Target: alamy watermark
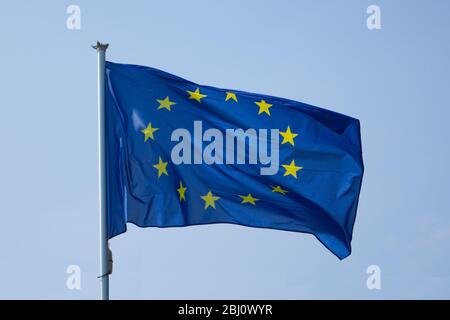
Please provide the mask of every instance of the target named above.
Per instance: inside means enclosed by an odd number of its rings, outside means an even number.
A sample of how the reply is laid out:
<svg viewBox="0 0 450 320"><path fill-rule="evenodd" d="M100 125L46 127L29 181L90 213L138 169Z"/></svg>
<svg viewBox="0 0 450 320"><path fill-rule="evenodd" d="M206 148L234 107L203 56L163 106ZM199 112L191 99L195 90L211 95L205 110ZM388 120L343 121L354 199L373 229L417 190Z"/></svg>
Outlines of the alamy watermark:
<svg viewBox="0 0 450 320"><path fill-rule="evenodd" d="M381 290L381 270L379 266L377 265L371 265L367 267L366 272L369 275L366 282L366 285L369 290Z"/></svg>
<svg viewBox="0 0 450 320"><path fill-rule="evenodd" d="M377 30L381 29L381 10L379 6L375 5L371 5L367 7L366 13L370 15L369 16L366 21L367 28L370 30Z"/></svg>
<svg viewBox="0 0 450 320"><path fill-rule="evenodd" d="M202 121L194 121L193 138L189 130L183 128L179 128L173 131L171 135L171 141L179 142L173 148L171 154L171 160L175 165L186 164L205 164L209 165L214 164L260 164L264 166L260 168L260 175L274 175L278 173L279 169L279 129L270 129L270 137L268 136L269 130L263 129L258 130L250 128L246 130L238 129L225 129L225 138L223 132L217 129L213 128L208 129L203 132ZM203 142L209 143L203 148Z"/></svg>
<svg viewBox="0 0 450 320"><path fill-rule="evenodd" d="M66 10L66 14L70 15L66 18L66 25L67 29L72 30L80 30L81 28L81 10L79 6L77 5L69 5Z"/></svg>
<svg viewBox="0 0 450 320"><path fill-rule="evenodd" d="M66 270L66 272L69 276L67 278L66 283L66 287L70 290L80 290L81 288L81 268L77 265L69 265Z"/></svg>

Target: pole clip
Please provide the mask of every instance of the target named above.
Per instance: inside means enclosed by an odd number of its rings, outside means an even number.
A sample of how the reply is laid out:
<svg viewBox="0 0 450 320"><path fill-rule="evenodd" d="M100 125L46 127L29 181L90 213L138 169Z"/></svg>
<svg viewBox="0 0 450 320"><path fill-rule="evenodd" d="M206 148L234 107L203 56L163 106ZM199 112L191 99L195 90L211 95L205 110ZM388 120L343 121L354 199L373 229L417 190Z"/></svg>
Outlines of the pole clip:
<svg viewBox="0 0 450 320"><path fill-rule="evenodd" d="M109 242L108 244L107 250L108 266L108 271L104 274L97 277L98 278L102 278L111 275L113 271L113 261L112 252L109 247Z"/></svg>

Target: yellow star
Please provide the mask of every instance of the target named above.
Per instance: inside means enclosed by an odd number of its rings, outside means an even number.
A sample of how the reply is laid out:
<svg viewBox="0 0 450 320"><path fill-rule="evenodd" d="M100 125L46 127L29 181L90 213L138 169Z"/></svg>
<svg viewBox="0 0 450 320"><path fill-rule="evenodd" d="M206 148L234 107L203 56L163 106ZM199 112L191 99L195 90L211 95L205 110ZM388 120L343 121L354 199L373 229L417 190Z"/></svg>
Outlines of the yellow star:
<svg viewBox="0 0 450 320"><path fill-rule="evenodd" d="M297 178L297 171L298 171L304 168L303 167L297 166L296 167L295 160L292 160L290 164L288 165L285 164L281 165L285 168L286 172L285 171L284 176L292 175L293 176L296 178Z"/></svg>
<svg viewBox="0 0 450 320"><path fill-rule="evenodd" d="M219 200L221 198L217 196L213 196L212 192L210 190L205 196L201 196L201 198L205 201L205 205L204 209L206 210L209 206L213 207L215 210L215 201Z"/></svg>
<svg viewBox="0 0 450 320"><path fill-rule="evenodd" d="M239 197L241 197L243 199L241 203L243 204L245 203L249 203L253 205L255 205L255 201L257 201L260 199L253 198L251 194L249 194L246 196L239 195Z"/></svg>
<svg viewBox="0 0 450 320"><path fill-rule="evenodd" d="M280 131L280 134L283 138L283 140L281 144L289 143L293 146L295 145L294 142L294 138L299 135L291 132L290 126L288 126L285 132Z"/></svg>
<svg viewBox="0 0 450 320"><path fill-rule="evenodd" d="M235 100L233 101L238 102L237 98L235 93L231 92L226 92L226 96L225 101L228 101L230 99Z"/></svg>
<svg viewBox="0 0 450 320"><path fill-rule="evenodd" d="M288 193L288 191L283 189L279 186L271 186L272 188L272 192L275 192L280 193L284 195L287 193Z"/></svg>
<svg viewBox="0 0 450 320"><path fill-rule="evenodd" d="M177 191L179 194L179 198L180 202L183 200L185 200L186 202L185 193L187 189L187 187L184 187L182 183L182 181L180 181L180 186L177 190Z"/></svg>
<svg viewBox="0 0 450 320"><path fill-rule="evenodd" d="M160 156L159 159L159 163L152 166L158 170L158 178L163 174L168 175L167 168L168 162L163 162L161 158Z"/></svg>
<svg viewBox="0 0 450 320"><path fill-rule="evenodd" d="M162 100L160 99L156 99L156 101L160 104L157 109L157 110L164 109L162 108L169 110L167 111L171 111L171 106L177 104L174 102L170 101L169 96L166 97L166 98Z"/></svg>
<svg viewBox="0 0 450 320"><path fill-rule="evenodd" d="M268 104L265 100L261 100L260 102L255 102L255 104L259 106L259 110L258 115L259 115L264 112L270 116L270 113L269 108L272 107L272 104Z"/></svg>
<svg viewBox="0 0 450 320"><path fill-rule="evenodd" d="M197 88L194 92L187 90L187 91L189 94L189 99L193 99L200 103L201 103L201 99L206 97L208 95L201 94L199 88Z"/></svg>
<svg viewBox="0 0 450 320"><path fill-rule="evenodd" d="M146 142L149 138L153 140L154 140L154 136L153 133L158 130L160 129L158 128L153 128L151 124L151 122L150 121L146 129L141 130L142 134L143 132L145 136L144 138L144 142Z"/></svg>

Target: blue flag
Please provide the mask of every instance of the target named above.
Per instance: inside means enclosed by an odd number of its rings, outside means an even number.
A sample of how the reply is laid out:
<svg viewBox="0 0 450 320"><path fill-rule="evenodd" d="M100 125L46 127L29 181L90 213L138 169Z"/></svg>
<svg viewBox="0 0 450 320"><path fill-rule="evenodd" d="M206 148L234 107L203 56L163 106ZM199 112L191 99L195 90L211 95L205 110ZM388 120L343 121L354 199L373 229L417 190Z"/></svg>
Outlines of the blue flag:
<svg viewBox="0 0 450 320"><path fill-rule="evenodd" d="M141 227L177 227L202 224L229 223L252 227L278 229L312 234L341 260L350 254L352 233L362 180L363 168L359 121L353 118L292 100L234 90L227 90L197 84L153 68L107 62L106 67L106 189L109 239L126 231L127 221Z"/></svg>

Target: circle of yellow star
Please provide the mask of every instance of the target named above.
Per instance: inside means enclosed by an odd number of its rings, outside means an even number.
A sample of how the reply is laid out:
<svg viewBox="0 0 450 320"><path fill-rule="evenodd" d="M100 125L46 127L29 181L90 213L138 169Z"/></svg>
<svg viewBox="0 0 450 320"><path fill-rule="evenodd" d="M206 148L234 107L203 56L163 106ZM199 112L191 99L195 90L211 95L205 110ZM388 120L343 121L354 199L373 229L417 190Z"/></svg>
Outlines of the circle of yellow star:
<svg viewBox="0 0 450 320"><path fill-rule="evenodd" d="M180 186L177 190L178 194L179 192L179 197L180 203L182 200L186 201L185 194L185 193L187 189L188 188L183 186L182 181L180 181Z"/></svg>
<svg viewBox="0 0 450 320"><path fill-rule="evenodd" d="M243 199L241 203L243 204L245 203L249 203L253 205L257 204L255 202L259 200L260 199L255 198L250 194L249 194L246 196L239 195L239 197L241 197Z"/></svg>
<svg viewBox="0 0 450 320"><path fill-rule="evenodd" d="M258 115L259 115L264 112L270 116L270 113L269 108L272 107L272 104L268 104L265 100L261 100L260 102L255 102L255 104L259 106L259 110Z"/></svg>
<svg viewBox="0 0 450 320"><path fill-rule="evenodd" d="M284 195L287 195L285 194L289 192L288 191L281 188L283 187L279 186L271 186L272 188L272 192L280 193Z"/></svg>
<svg viewBox="0 0 450 320"><path fill-rule="evenodd" d="M187 90L187 91L189 95L189 99L193 99L200 103L201 103L201 99L202 99L208 96L207 95L201 94L199 88L197 88L194 92Z"/></svg>
<svg viewBox="0 0 450 320"><path fill-rule="evenodd" d="M226 92L226 96L225 101L227 101L231 99L235 101L236 102L238 102L237 98L235 93L231 92Z"/></svg>
<svg viewBox="0 0 450 320"><path fill-rule="evenodd" d="M159 158L159 162L156 164L152 166L158 170L158 178L160 178L162 174L168 175L167 168L168 162L163 162L160 156Z"/></svg>
<svg viewBox="0 0 450 320"><path fill-rule="evenodd" d="M205 196L201 196L201 198L205 201L205 205L204 209L206 210L210 206L215 209L215 201L219 200L221 198L213 195L211 191L209 191Z"/></svg>
<svg viewBox="0 0 450 320"><path fill-rule="evenodd" d="M280 131L280 134L283 138L283 140L281 144L289 143L293 146L295 146L294 142L294 138L298 136L298 134L294 133L291 132L290 126L288 126L285 132Z"/></svg>
<svg viewBox="0 0 450 320"><path fill-rule="evenodd" d="M168 109L166 110L171 111L171 106L177 104L174 102L170 101L169 96L168 96L164 99L156 99L156 101L160 104L157 109L157 110L164 109Z"/></svg>
<svg viewBox="0 0 450 320"><path fill-rule="evenodd" d="M144 138L144 142L146 142L149 138L153 140L154 140L154 135L153 135L155 131L159 130L159 128L153 128L151 123L150 121L148 125L145 129L141 130L142 134L143 132L145 136Z"/></svg>
<svg viewBox="0 0 450 320"><path fill-rule="evenodd" d="M293 176L296 178L297 178L297 171L298 171L304 168L303 167L297 166L296 167L295 160L292 160L290 164L288 165L284 164L282 165L286 171L285 170L284 176L292 175Z"/></svg>

